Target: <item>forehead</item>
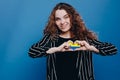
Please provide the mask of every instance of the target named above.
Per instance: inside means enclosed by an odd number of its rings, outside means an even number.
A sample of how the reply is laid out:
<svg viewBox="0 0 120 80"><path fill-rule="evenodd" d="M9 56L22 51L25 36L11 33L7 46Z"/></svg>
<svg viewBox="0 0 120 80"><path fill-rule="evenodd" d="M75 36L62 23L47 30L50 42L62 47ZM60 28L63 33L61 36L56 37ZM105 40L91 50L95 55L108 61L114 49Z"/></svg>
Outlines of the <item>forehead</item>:
<svg viewBox="0 0 120 80"><path fill-rule="evenodd" d="M69 14L63 9L60 10L59 8L57 11L56 9L55 16L56 17L62 17L66 15L67 14Z"/></svg>

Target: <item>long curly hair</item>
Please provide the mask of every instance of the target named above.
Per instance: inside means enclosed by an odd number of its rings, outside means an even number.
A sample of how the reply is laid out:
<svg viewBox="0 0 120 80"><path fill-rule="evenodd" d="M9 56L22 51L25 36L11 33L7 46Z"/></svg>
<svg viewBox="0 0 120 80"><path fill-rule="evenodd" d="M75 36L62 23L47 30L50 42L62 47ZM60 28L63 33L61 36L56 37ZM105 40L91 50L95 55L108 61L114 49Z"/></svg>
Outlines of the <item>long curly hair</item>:
<svg viewBox="0 0 120 80"><path fill-rule="evenodd" d="M94 32L91 31L87 29L81 17L77 11L70 5L66 3L58 3L53 9L53 11L52 11L50 16L48 20L48 22L44 30L44 34L50 34L52 39L55 39L60 33L60 32L56 24L55 23L55 14L56 10L59 10L57 9L61 10L62 9L66 11L70 17L71 27L70 31L71 31L76 39L81 40L85 40L87 38L93 39L97 39L97 38Z"/></svg>

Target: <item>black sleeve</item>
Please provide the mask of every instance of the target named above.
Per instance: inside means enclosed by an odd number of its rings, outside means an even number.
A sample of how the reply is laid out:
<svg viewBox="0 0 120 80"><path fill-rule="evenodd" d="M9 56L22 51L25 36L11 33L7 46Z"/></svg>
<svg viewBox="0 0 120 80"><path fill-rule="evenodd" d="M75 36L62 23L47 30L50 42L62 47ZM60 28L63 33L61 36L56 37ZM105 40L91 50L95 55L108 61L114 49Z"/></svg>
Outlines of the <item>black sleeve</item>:
<svg viewBox="0 0 120 80"><path fill-rule="evenodd" d="M96 40L89 40L91 45L92 45L98 49L99 51L98 55L99 54L104 56L109 55L113 55L117 53L117 47L116 49L115 45L111 44L112 43L103 42Z"/></svg>
<svg viewBox="0 0 120 80"><path fill-rule="evenodd" d="M43 38L43 39L36 43L31 46L31 48L30 48L28 53L30 57L34 58L39 57L45 56L49 55L45 52L50 48L51 39L50 41L50 35L45 35Z"/></svg>

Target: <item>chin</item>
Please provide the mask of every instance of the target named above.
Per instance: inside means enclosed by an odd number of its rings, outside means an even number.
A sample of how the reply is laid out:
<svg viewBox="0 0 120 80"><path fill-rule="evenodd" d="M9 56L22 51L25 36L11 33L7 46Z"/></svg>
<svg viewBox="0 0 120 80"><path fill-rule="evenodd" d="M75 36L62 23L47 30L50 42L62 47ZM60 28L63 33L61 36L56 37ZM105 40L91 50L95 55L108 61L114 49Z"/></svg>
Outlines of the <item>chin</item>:
<svg viewBox="0 0 120 80"><path fill-rule="evenodd" d="M64 33L68 32L68 30L62 30L63 34Z"/></svg>
<svg viewBox="0 0 120 80"><path fill-rule="evenodd" d="M69 28L65 28L60 30L65 33L65 32L69 32L71 30Z"/></svg>

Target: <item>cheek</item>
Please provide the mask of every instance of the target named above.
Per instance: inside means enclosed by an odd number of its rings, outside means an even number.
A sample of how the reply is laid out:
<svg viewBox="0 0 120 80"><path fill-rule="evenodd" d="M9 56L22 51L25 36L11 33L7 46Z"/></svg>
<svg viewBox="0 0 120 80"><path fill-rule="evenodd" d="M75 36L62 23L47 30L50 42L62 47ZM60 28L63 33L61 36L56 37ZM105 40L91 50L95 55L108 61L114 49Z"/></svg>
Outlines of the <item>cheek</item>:
<svg viewBox="0 0 120 80"><path fill-rule="evenodd" d="M66 20L68 21L67 22L71 23L70 22L70 18Z"/></svg>
<svg viewBox="0 0 120 80"><path fill-rule="evenodd" d="M57 21L55 23L58 27L60 23L61 22Z"/></svg>

